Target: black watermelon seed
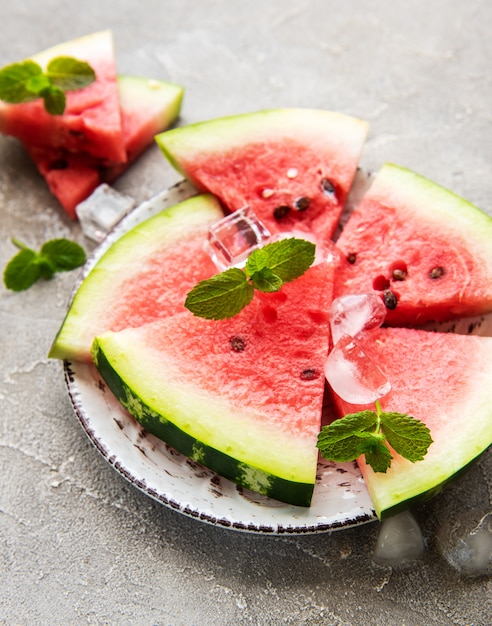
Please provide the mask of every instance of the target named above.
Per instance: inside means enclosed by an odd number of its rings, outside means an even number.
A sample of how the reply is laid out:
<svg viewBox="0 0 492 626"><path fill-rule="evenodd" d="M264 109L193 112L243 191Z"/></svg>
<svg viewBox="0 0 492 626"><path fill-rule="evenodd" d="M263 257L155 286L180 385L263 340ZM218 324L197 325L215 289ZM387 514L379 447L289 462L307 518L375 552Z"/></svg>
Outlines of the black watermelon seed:
<svg viewBox="0 0 492 626"><path fill-rule="evenodd" d="M401 269L397 269L393 270L392 275L393 280L398 281L402 281L406 279L407 273L407 272Z"/></svg>
<svg viewBox="0 0 492 626"><path fill-rule="evenodd" d="M311 380L315 379L319 377L319 372L317 369L313 368L306 368L301 372L300 376L301 380Z"/></svg>
<svg viewBox="0 0 492 626"><path fill-rule="evenodd" d="M445 273L443 268L441 267L434 267L429 273L429 277L432 279L436 279L441 278L444 274Z"/></svg>
<svg viewBox="0 0 492 626"><path fill-rule="evenodd" d="M289 213L290 211L290 207L286 205L283 205L276 207L273 212L273 215L276 220L281 220L285 218Z"/></svg>
<svg viewBox="0 0 492 626"><path fill-rule="evenodd" d="M307 197L300 197L296 199L294 203L294 207L299 211L306 211L310 204L310 199Z"/></svg>
<svg viewBox="0 0 492 626"><path fill-rule="evenodd" d="M245 339L239 336L234 336L229 339L231 349L235 352L241 352L245 349L246 345Z"/></svg>
<svg viewBox="0 0 492 626"><path fill-rule="evenodd" d="M64 170L68 168L68 163L66 159L61 158L54 161L50 163L49 168L52 170Z"/></svg>
<svg viewBox="0 0 492 626"><path fill-rule="evenodd" d="M388 289L383 292L383 301L387 309L392 310L396 308L398 302L397 297L394 292L389 289Z"/></svg>
<svg viewBox="0 0 492 626"><path fill-rule="evenodd" d="M324 193L328 195L334 195L335 191L335 188L332 182L327 178L322 178L321 183L321 187Z"/></svg>
<svg viewBox="0 0 492 626"><path fill-rule="evenodd" d="M357 259L357 255L355 253L351 253L347 255L347 259L348 263L353 264L355 264Z"/></svg>

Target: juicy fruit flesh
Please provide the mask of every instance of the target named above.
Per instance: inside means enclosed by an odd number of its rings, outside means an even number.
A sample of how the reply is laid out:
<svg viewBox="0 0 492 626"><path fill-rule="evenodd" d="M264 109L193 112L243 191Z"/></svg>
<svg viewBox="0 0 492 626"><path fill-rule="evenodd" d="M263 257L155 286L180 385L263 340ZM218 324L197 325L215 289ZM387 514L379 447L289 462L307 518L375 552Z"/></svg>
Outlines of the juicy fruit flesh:
<svg viewBox="0 0 492 626"><path fill-rule="evenodd" d="M141 224L121 237L101 258L85 279L75 295L63 324L51 349L50 357L90 361L90 346L95 335L108 330L118 330L127 326L134 326L182 311L186 293L198 281L215 273L215 267L210 258L203 250L203 242L209 225L222 217L222 211L216 200L209 196L197 196L174 206Z"/></svg>
<svg viewBox="0 0 492 626"><path fill-rule="evenodd" d="M218 196L228 209L232 211L248 205L272 232L305 229L316 234L320 239L331 238L335 230L353 180L367 130L367 124L357 119L329 112L304 109L277 109L205 122L163 133L155 138L169 161L201 190L206 190Z"/></svg>
<svg viewBox="0 0 492 626"><path fill-rule="evenodd" d="M441 321L463 316L478 315L492 310L492 261L489 244L492 239L492 219L462 199L432 183L402 168L386 165L378 174L375 181L351 217L337 242L344 258L337 275L335 295L375 291L385 297L388 307L386 322L393 325L419 324L429 321Z"/></svg>
<svg viewBox="0 0 492 626"><path fill-rule="evenodd" d="M381 401L382 410L409 414L425 423L430 429L433 441L424 460L412 464L395 453L392 465L386 473L376 473L359 458L359 463L378 515L384 517L411 500L424 494L432 494L449 479L483 452L492 442L492 364L490 357L492 350L492 338L456 335L451 333L439 333L400 328L382 328L364 332L358 338L358 342L371 359L378 364L391 382L393 388ZM366 407L355 407L336 398L341 415Z"/></svg>

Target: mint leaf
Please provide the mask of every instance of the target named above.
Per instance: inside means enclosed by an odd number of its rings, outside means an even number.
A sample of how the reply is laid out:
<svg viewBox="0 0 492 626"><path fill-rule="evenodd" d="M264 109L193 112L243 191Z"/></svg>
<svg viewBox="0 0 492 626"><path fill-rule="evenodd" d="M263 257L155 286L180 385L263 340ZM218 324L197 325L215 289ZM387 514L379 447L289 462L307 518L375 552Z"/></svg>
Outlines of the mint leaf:
<svg viewBox="0 0 492 626"><path fill-rule="evenodd" d="M39 97L43 98L45 108L50 114L57 115L64 113L66 103L65 92L86 87L97 79L94 71L89 64L71 57L61 56L53 59L48 64L46 73L35 61L29 60L18 63L11 64L0 70L0 100L13 104L31 101Z"/></svg>
<svg viewBox="0 0 492 626"><path fill-rule="evenodd" d="M280 290L283 284L283 282L269 267L265 267L255 272L251 277L252 286L262 292L275 292Z"/></svg>
<svg viewBox="0 0 492 626"><path fill-rule="evenodd" d="M32 90L28 86L34 78L42 76L43 72L41 67L33 61L28 60L23 62L11 64L0 70L0 99L8 103L15 103L31 101L38 97L37 92Z"/></svg>
<svg viewBox="0 0 492 626"><path fill-rule="evenodd" d="M415 462L423 459L432 441L430 432L426 425L420 421L408 415L393 412L387 413L382 412L380 415L381 423L381 428L388 442L396 452L408 460Z"/></svg>
<svg viewBox="0 0 492 626"><path fill-rule="evenodd" d="M7 288L14 291L20 291L28 289L31 286L40 278L41 274L39 265L37 262L37 254L33 250L23 249L15 256L11 260L6 267L3 276L4 283Z"/></svg>
<svg viewBox="0 0 492 626"><path fill-rule="evenodd" d="M289 238L268 244L262 249L263 253L268 255L268 260L266 265L284 282L289 282L299 277L307 271L314 261L315 257L315 245L308 241L301 239L293 238Z"/></svg>
<svg viewBox="0 0 492 626"><path fill-rule="evenodd" d="M41 255L49 259L57 272L64 271L70 271L82 265L86 259L86 255L83 249L77 243L63 238L59 238L47 242L42 245L40 252Z"/></svg>
<svg viewBox="0 0 492 626"><path fill-rule="evenodd" d="M422 460L427 452L429 446L432 442L429 429L420 421L408 415L395 412L382 413L379 401L376 401L376 411L363 411L347 415L322 428L318 436L317 446L322 456L327 459L340 462L358 459L361 454L365 456L366 463L372 467L375 472L386 472L391 464L392 456L387 443L400 455L412 462Z"/></svg>
<svg viewBox="0 0 492 626"><path fill-rule="evenodd" d="M86 87L96 80L95 72L88 63L71 57L61 56L50 61L47 67L46 73L52 84L64 91L76 90Z"/></svg>
<svg viewBox="0 0 492 626"><path fill-rule="evenodd" d="M50 85L39 94L43 99L46 111L52 115L62 115L65 109L66 105L66 98L63 90L58 87Z"/></svg>
<svg viewBox="0 0 492 626"><path fill-rule="evenodd" d="M387 446L383 440L373 437L373 438L361 440L358 450L359 451L359 455L364 454L366 462L376 472L386 473L387 470L391 465L392 456Z"/></svg>
<svg viewBox="0 0 492 626"><path fill-rule="evenodd" d="M188 293L184 304L194 315L208 319L220 320L232 317L241 311L253 299L254 289L249 283L243 271L237 268L232 268L200 282Z"/></svg>
<svg viewBox="0 0 492 626"><path fill-rule="evenodd" d="M40 94L44 89L49 88L50 82L48 78L44 74L40 73L33 76L26 81L25 85L26 89L36 96Z"/></svg>
<svg viewBox="0 0 492 626"><path fill-rule="evenodd" d="M189 292L185 301L185 306L196 315L208 319L224 319L232 317L238 313L252 300L255 289L265 292L272 292L279 291L284 282L289 282L300 276L307 270L314 260L315 254L315 245L302 239L290 238L268 244L262 248L252 251L247 260L243 271L237 268L231 268L207 280L201 281Z"/></svg>
<svg viewBox="0 0 492 626"><path fill-rule="evenodd" d="M251 277L256 273L264 269L269 267L269 260L270 256L268 252L265 248L258 248L260 249L253 250L249 256L246 262L244 270L247 275Z"/></svg>
<svg viewBox="0 0 492 626"><path fill-rule="evenodd" d="M377 414L373 411L360 411L362 412L347 415L322 428L318 436L317 446L322 456L327 459L338 462L344 462L357 459L361 454L359 447L365 434L376 428L377 422Z"/></svg>
<svg viewBox="0 0 492 626"><path fill-rule="evenodd" d="M5 268L3 276L4 283L7 288L14 291L23 291L30 287L41 278L50 279L56 272L72 270L86 262L86 255L83 249L77 244L65 239L57 239L46 242L38 253L24 245L16 239L12 239L12 243L22 250L14 256Z"/></svg>

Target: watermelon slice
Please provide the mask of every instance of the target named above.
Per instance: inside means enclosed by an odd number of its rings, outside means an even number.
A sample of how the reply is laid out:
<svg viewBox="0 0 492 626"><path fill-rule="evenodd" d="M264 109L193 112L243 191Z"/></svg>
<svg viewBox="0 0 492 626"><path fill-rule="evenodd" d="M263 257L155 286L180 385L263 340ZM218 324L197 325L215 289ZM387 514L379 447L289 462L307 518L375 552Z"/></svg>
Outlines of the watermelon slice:
<svg viewBox="0 0 492 626"><path fill-rule="evenodd" d="M110 330L118 330L128 327L138 326L185 310L183 305L187 292L199 281L216 273L216 269L209 256L203 249L208 227L223 216L220 206L212 196L204 195L188 199L162 212L130 230L113 244L99 260L79 287L51 349L49 357L72 360L91 361L90 348L95 335Z"/></svg>
<svg viewBox="0 0 492 626"><path fill-rule="evenodd" d="M283 286L280 292L258 296L237 317L217 322L194 317L189 311L142 327L104 334L96 338L93 349L94 360L102 376L116 396L143 426L189 457L247 488L289 503L305 506L310 504L316 476L317 460L316 440L320 428L324 383L323 365L328 351L328 317L326 313L331 297L333 266L323 263L311 268L300 278Z"/></svg>
<svg viewBox="0 0 492 626"><path fill-rule="evenodd" d="M392 385L392 391L381 400L382 410L409 414L425 423L430 430L433 441L424 460L412 463L394 453L391 466L386 473L376 473L360 459L359 463L378 517L383 518L435 494L454 476L485 451L492 443L492 338L401 328L382 328L363 332L357 337L357 341L364 351L386 374ZM356 407L335 397L341 416L366 407Z"/></svg>
<svg viewBox="0 0 492 626"><path fill-rule="evenodd" d="M373 183L352 215L337 242L344 258L337 273L335 284L335 296L354 293L376 292L382 294L388 309L386 321L392 325L413 325L431 321L444 321L459 317L480 315L492 310L492 218L468 202L427 179L396 165L386 164L377 175Z"/></svg>
<svg viewBox="0 0 492 626"><path fill-rule="evenodd" d="M183 94L183 87L164 81L135 76L119 75L118 83L125 152L126 156L125 162L107 165L101 160L86 154L70 152L62 148L53 149L25 144L26 148L38 169L45 179L51 191L72 219L76 219L75 207L92 193L98 185L104 182L113 182L153 141L155 135L166 128L177 119L180 111Z"/></svg>
<svg viewBox="0 0 492 626"><path fill-rule="evenodd" d="M277 109L228 117L190 125L162 133L156 139L164 154L175 168L182 173L199 189L214 193L231 212L248 205L271 232L298 230L315 234L320 240L332 238L353 180L367 132L367 124L359 119L333 112L305 109Z"/></svg>
<svg viewBox="0 0 492 626"><path fill-rule="evenodd" d="M25 144L64 149L74 152L85 152L98 158L116 162L125 162L126 156L119 104L119 97L112 36L110 31L106 30L54 46L33 56L32 59L44 69L51 59L60 56L70 56L89 63L97 75L95 82L83 89L67 92L66 97L67 101L64 115L51 115L45 111L42 99L20 104L8 104L0 101L0 132L17 137Z"/></svg>

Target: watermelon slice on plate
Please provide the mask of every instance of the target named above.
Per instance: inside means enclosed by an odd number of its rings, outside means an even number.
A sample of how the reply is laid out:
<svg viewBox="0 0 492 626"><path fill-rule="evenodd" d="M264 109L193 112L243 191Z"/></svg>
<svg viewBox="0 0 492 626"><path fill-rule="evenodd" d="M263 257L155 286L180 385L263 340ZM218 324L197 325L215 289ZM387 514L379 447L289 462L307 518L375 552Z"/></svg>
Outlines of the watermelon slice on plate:
<svg viewBox="0 0 492 626"><path fill-rule="evenodd" d="M430 430L433 441L424 459L414 464L395 453L391 466L386 473L376 473L360 458L359 463L377 515L382 518L421 502L438 492L449 481L483 453L492 444L492 337L471 336L402 328L383 328L364 332L357 336L357 342L368 356L377 364L391 382L392 389L381 401L382 411L406 413L425 423ZM358 407L348 403L335 396L336 402L342 416L368 407Z"/></svg>
<svg viewBox="0 0 492 626"><path fill-rule="evenodd" d="M8 104L0 101L0 132L17 137L25 144L54 148L63 148L72 152L84 152L111 162L125 162L126 156L122 124L120 114L118 86L112 35L109 30L105 30L60 44L32 56L32 59L44 68L51 59L61 56L70 56L89 63L96 74L96 80L86 88L65 93L67 101L65 112L61 115L51 115L47 113L41 99L19 104Z"/></svg>
<svg viewBox="0 0 492 626"><path fill-rule="evenodd" d="M103 378L120 401L144 427L195 461L249 489L291 504L309 507L316 478L317 458L316 441L321 425L324 379L323 367L328 351L328 306L332 296L333 264L322 263L311 268L298 279L283 286L281 292L257 295L245 309L231 319L212 321L195 317L189 311L146 325L96 337L93 348L94 361Z"/></svg>
<svg viewBox="0 0 492 626"><path fill-rule="evenodd" d="M377 174L374 181L350 217L337 242L343 256L335 281L335 297L347 294L373 292L381 294L387 306L386 324L394 325L414 325L432 321L439 322L460 317L476 316L492 311L492 218L467 201L422 176L392 164L386 164Z"/></svg>
<svg viewBox="0 0 492 626"><path fill-rule="evenodd" d="M231 212L248 205L271 232L288 231L300 231L310 233L320 240L331 238L336 228L354 178L368 129L366 122L346 115L327 111L306 109L276 109L216 119L166 131L155 138L169 162L200 190L214 193Z"/></svg>
<svg viewBox="0 0 492 626"><path fill-rule="evenodd" d="M183 88L170 82L136 76L119 75L118 84L124 145L126 157L124 163L116 163L108 165L105 161L86 154L70 152L63 148L46 148L25 143L25 147L46 181L51 191L72 219L76 219L75 207L92 193L98 185L104 182L113 182L154 141L154 136L172 124L179 117L183 94Z"/></svg>
<svg viewBox="0 0 492 626"><path fill-rule="evenodd" d="M216 269L209 255L204 251L203 246L209 226L224 216L216 199L209 195L204 195L182 199L193 192L181 185L170 196L184 201L153 216L123 235L98 260L94 267L88 266L90 272L77 290L65 319L50 350L50 357L64 359L90 361L90 347L95 336L103 332L137 326L184 311L184 301L187 293L197 282L214 274ZM167 203L170 195L164 195L159 202ZM145 204L140 212L145 213Z"/></svg>

